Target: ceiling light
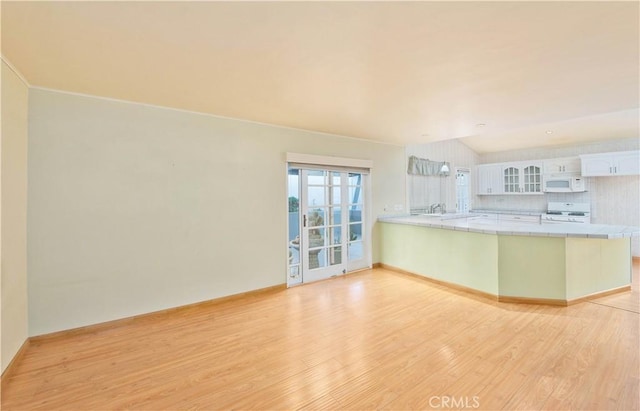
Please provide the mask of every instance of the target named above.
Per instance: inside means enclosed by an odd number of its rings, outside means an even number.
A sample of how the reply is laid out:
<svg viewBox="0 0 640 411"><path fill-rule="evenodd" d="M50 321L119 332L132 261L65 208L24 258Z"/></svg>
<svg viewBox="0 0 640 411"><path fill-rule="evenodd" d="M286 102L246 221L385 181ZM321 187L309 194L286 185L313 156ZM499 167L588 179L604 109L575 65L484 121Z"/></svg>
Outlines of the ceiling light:
<svg viewBox="0 0 640 411"><path fill-rule="evenodd" d="M476 127L484 127L487 125L484 123L480 123L476 124Z"/></svg>
<svg viewBox="0 0 640 411"><path fill-rule="evenodd" d="M552 130L548 130L547 129L546 134L551 134L554 132Z"/></svg>

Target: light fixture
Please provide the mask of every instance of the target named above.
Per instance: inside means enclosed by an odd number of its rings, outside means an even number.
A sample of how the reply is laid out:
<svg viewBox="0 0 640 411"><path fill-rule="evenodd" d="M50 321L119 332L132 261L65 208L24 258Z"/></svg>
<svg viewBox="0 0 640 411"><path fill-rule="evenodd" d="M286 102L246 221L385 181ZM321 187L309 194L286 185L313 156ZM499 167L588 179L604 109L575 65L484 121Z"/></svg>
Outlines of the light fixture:
<svg viewBox="0 0 640 411"><path fill-rule="evenodd" d="M554 132L551 130L546 130L546 134L551 134Z"/></svg>
<svg viewBox="0 0 640 411"><path fill-rule="evenodd" d="M476 124L476 127L484 127L487 125L484 123L480 123Z"/></svg>
<svg viewBox="0 0 640 411"><path fill-rule="evenodd" d="M451 172L447 164L445 163L444 162L440 169L440 174L443 174Z"/></svg>

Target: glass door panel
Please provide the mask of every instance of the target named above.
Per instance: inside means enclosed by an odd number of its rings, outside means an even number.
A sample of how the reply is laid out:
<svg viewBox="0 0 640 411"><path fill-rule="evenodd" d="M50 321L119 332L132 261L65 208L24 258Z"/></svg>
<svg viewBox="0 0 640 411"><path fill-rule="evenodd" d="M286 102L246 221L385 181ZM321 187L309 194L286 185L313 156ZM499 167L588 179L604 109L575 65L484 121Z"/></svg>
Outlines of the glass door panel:
<svg viewBox="0 0 640 411"><path fill-rule="evenodd" d="M470 195L470 171L466 169L456 169L456 212L461 213L469 213Z"/></svg>
<svg viewBox="0 0 640 411"><path fill-rule="evenodd" d="M305 198L303 210L303 222L302 226L303 244L302 250L303 282L313 281L344 273L346 269L342 256L344 246L342 236L342 206L341 202L343 185L341 173L323 170L302 170L302 194Z"/></svg>
<svg viewBox="0 0 640 411"><path fill-rule="evenodd" d="M288 264L287 285L289 286L301 283L302 279L300 244L301 243L300 236L301 219L300 214L300 170L296 169L290 169L288 173Z"/></svg>
<svg viewBox="0 0 640 411"><path fill-rule="evenodd" d="M365 247L364 216L364 187L363 182L364 176L359 173L348 173L348 220L349 224L348 231L348 252L347 256L348 260L348 270L350 271L367 267L369 262L365 253Z"/></svg>

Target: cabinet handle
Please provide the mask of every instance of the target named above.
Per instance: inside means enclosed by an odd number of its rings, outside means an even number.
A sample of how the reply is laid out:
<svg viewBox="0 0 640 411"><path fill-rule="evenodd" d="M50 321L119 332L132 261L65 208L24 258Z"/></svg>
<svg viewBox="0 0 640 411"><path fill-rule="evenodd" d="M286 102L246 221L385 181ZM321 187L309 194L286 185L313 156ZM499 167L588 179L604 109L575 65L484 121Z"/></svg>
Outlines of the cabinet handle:
<svg viewBox="0 0 640 411"><path fill-rule="evenodd" d="M613 174L612 167L610 167L610 174Z"/></svg>
<svg viewBox="0 0 640 411"><path fill-rule="evenodd" d="M614 173L617 173L617 166L615 166L614 169Z"/></svg>

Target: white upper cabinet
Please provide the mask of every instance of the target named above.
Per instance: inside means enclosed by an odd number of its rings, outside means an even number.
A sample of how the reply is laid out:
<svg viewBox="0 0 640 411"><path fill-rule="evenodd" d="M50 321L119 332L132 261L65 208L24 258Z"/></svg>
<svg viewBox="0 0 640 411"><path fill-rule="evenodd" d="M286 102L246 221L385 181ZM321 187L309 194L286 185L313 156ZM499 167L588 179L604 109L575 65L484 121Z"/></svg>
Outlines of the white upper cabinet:
<svg viewBox="0 0 640 411"><path fill-rule="evenodd" d="M582 176L611 176L634 175L640 175L640 151L628 151L624 152L619 152L594 154L580 155Z"/></svg>
<svg viewBox="0 0 640 411"><path fill-rule="evenodd" d="M477 166L478 195L488 195L503 194L502 181L502 168L500 164L489 164L485 165L481 165Z"/></svg>
<svg viewBox="0 0 640 411"><path fill-rule="evenodd" d="M505 194L542 194L542 161L530 161L528 162L508 163L502 164L503 190Z"/></svg>
<svg viewBox="0 0 640 411"><path fill-rule="evenodd" d="M542 161L527 161L525 162L520 162L478 165L477 169L478 181L478 195L515 194L542 194Z"/></svg>
<svg viewBox="0 0 640 411"><path fill-rule="evenodd" d="M558 158L543 160L543 174L550 176L578 176L581 172L581 162L580 157L567 157L565 158Z"/></svg>

